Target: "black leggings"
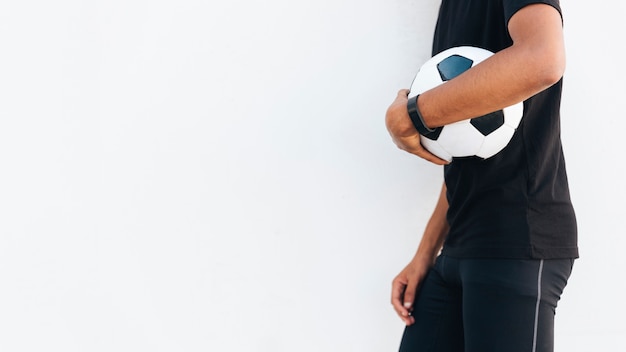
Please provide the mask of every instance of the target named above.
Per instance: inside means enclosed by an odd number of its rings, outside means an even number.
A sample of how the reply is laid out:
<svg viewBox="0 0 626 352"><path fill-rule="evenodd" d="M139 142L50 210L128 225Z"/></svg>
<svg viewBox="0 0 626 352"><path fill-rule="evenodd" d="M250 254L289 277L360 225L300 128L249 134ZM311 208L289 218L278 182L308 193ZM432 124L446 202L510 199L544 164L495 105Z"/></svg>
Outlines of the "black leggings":
<svg viewBox="0 0 626 352"><path fill-rule="evenodd" d="M554 343L554 323L555 309L572 270L573 259L542 260L492 259L465 259L439 256L434 266L427 275L418 291L413 312L415 323L405 329L400 346L400 352L552 352Z"/></svg>

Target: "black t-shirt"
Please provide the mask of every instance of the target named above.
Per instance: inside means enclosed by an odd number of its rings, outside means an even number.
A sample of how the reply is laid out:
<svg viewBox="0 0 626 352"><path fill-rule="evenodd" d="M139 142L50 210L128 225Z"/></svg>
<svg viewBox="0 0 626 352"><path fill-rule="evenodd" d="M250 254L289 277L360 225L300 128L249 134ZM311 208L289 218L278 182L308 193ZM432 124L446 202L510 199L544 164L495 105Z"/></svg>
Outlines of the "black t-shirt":
<svg viewBox="0 0 626 352"><path fill-rule="evenodd" d="M503 151L486 160L477 157L455 158L452 163L444 167L444 171L449 209L447 214L450 230L442 252L448 256L482 258L539 258L546 259L578 257L576 218L570 199L564 159L560 137L560 106L562 81L525 101L523 118L511 141ZM433 55L452 47L466 45L484 48L495 53L513 44L507 29L509 19L524 6L535 3L546 3L560 11L559 0L442 0L433 43Z"/></svg>

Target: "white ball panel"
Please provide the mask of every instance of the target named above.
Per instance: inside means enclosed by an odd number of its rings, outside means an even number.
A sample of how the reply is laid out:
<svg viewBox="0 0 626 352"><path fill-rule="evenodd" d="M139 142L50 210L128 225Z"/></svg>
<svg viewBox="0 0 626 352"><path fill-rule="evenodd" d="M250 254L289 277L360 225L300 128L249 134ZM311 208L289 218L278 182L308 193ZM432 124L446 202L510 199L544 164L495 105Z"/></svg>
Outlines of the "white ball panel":
<svg viewBox="0 0 626 352"><path fill-rule="evenodd" d="M442 81L437 68L432 65L428 65L421 68L417 74L412 84L410 89L409 98L413 97L446 82Z"/></svg>
<svg viewBox="0 0 626 352"><path fill-rule="evenodd" d="M437 141L434 141L423 136L420 136L420 140L422 145L423 146L430 152L443 160L452 161L452 156L447 152L443 149Z"/></svg>
<svg viewBox="0 0 626 352"><path fill-rule="evenodd" d="M485 137L482 145L476 155L484 159L486 159L496 154L504 148L510 141L516 129L510 127L506 125L504 125L499 128Z"/></svg>
<svg viewBox="0 0 626 352"><path fill-rule="evenodd" d="M459 122L448 125L444 127L438 139L438 141L442 148L447 151L451 155L456 157L473 156L478 152L483 142L484 136L470 124L470 120L464 120Z"/></svg>
<svg viewBox="0 0 626 352"><path fill-rule="evenodd" d="M523 115L523 103L521 102L508 107L503 109L505 120L505 125L509 126L515 129L518 127Z"/></svg>

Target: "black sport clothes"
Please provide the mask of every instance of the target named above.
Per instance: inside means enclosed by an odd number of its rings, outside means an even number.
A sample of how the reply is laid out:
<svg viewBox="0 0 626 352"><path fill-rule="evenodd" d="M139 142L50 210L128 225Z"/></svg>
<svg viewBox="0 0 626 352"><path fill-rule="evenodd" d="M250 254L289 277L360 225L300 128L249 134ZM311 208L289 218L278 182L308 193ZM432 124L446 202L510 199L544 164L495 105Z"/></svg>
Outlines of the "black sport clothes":
<svg viewBox="0 0 626 352"><path fill-rule="evenodd" d="M452 257L553 259L578 257L576 218L570 199L566 172L560 137L560 105L562 81L525 101L523 118L511 141L503 151L486 160L477 157L455 158L444 170L449 206L447 219L451 228L441 253ZM509 19L524 6L536 3L546 3L560 11L559 0L442 0L433 43L433 55L452 47L466 45L480 47L496 52L513 44L507 29ZM513 69L523 70L524 66Z"/></svg>
<svg viewBox="0 0 626 352"><path fill-rule="evenodd" d="M574 259L537 260L533 259L488 259L456 258L443 256L438 257L434 267L429 271L418 290L413 313L415 323L405 328L399 351L406 352L552 352L554 344L554 329L555 309L570 275Z"/></svg>

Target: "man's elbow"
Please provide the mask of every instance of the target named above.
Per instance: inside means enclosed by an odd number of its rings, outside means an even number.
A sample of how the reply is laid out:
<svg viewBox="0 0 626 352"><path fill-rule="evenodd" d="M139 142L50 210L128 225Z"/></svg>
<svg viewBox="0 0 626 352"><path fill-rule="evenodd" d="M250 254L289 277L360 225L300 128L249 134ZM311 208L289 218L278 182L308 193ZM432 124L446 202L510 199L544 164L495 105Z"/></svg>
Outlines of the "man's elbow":
<svg viewBox="0 0 626 352"><path fill-rule="evenodd" d="M509 22L509 32L513 41L513 47L518 49L520 62L526 72L526 76L532 84L546 87L554 84L562 78L565 70L565 49L562 28L562 21L560 13L552 6L544 4L533 4L523 8L512 17Z"/></svg>
<svg viewBox="0 0 626 352"><path fill-rule="evenodd" d="M565 55L563 50L551 49L547 50L536 50L531 54L534 59L529 61L534 63L532 72L532 79L538 87L543 88L549 87L560 81L564 74L566 65Z"/></svg>
<svg viewBox="0 0 626 352"><path fill-rule="evenodd" d="M561 54L557 54L550 57L543 71L540 75L544 85L551 86L560 81L564 74L566 66L565 55Z"/></svg>

